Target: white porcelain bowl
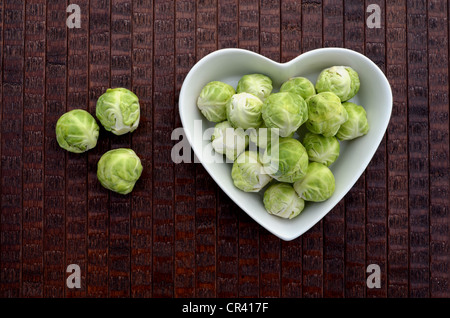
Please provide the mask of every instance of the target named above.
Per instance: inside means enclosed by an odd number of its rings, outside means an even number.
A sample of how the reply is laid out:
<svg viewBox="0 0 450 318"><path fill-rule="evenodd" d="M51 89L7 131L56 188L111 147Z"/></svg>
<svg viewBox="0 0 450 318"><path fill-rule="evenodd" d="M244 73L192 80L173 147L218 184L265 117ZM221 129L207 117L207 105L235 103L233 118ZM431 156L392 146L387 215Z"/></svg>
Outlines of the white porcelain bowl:
<svg viewBox="0 0 450 318"><path fill-rule="evenodd" d="M239 79L245 74L260 73L268 75L273 81L274 91L278 91L281 84L291 77L303 75L315 83L319 72L325 68L337 65L350 66L359 73L361 84L360 91L351 101L363 106L366 110L370 128L369 134L352 141L341 142L341 150L339 158L330 167L336 179L336 188L332 198L320 203L307 203L302 213L294 219L284 219L267 213L262 202L263 193L246 193L234 187L231 175L232 163L219 163L223 156L216 153L218 163L203 160L202 164L221 189L241 208L259 224L278 237L287 241L297 238L322 219L348 192L363 173L377 149L385 133L390 119L392 107L392 92L388 81L382 71L369 59L363 55L351 50L340 48L326 48L309 51L286 63L280 64L251 51L231 48L216 51L204 57L188 72L181 89L179 99L179 110L184 132L196 155L200 160L205 152L213 153L209 140L205 140L194 129L194 121L202 120L202 132L215 125L204 118L196 106L196 102L201 90L208 82L218 80L229 84L236 88Z"/></svg>

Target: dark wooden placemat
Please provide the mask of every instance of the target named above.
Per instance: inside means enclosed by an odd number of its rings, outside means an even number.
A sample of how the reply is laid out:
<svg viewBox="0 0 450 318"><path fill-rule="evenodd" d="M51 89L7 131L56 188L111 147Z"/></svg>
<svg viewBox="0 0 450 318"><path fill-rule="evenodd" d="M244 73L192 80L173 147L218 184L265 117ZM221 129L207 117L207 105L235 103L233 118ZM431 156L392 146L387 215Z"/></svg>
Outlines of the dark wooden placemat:
<svg viewBox="0 0 450 318"><path fill-rule="evenodd" d="M318 0L314 1L184 0L174 1L152 0L32 0L26 1L0 0L0 141L0 208L0 297L390 297L450 297L449 266L449 7L447 1ZM376 63L389 79L394 97L392 117L386 134L368 168L344 199L321 221L301 237L289 242L282 241L257 224L223 193L199 163L173 164L171 153L174 143L172 132L181 126L178 110L178 97L184 78L195 63L210 52L227 47L250 49L278 62L286 62L304 52L323 47L346 47L364 54ZM55 122L66 111L80 107L94 114L97 99L108 87L127 87L139 96L141 107L141 124L135 133L117 137L102 129L97 147L85 154L71 154L59 148L55 138ZM105 190L97 181L96 166L101 154L117 147L132 147L142 159L144 171L132 194L123 196ZM66 287L66 267L71 264L80 265L81 289ZM81 28L68 28L66 21L70 3L80 6ZM381 268L381 288L369 288L366 283L370 263ZM377 5L381 14L381 28L367 28L368 5Z"/></svg>

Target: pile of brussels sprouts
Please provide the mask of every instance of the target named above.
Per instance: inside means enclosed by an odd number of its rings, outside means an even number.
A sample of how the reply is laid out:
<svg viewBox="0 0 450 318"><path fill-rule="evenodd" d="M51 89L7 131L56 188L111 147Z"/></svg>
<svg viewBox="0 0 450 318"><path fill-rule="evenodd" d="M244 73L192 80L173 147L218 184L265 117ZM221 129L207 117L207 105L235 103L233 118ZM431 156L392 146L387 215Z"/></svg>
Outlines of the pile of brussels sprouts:
<svg viewBox="0 0 450 318"><path fill-rule="evenodd" d="M268 213L284 218L291 219L302 213L306 202L321 202L330 198L335 190L335 178L329 166L336 161L340 153L340 141L348 141L362 136L368 133L369 127L365 109L361 106L349 101L359 92L360 82L357 72L348 66L334 66L322 70L315 84L305 77L297 77L291 78L282 84L278 92L275 92L271 78L263 74L247 74L239 80L236 89L228 84L220 81L214 81L205 85L201 91L196 103L201 113L210 121L216 123L212 137L212 146L216 153L225 155L228 162L232 162L231 176L235 186L245 192L257 192L264 191L263 203ZM302 126L306 127L306 133L300 134L298 129ZM256 146L252 151L251 142Z"/></svg>
<svg viewBox="0 0 450 318"><path fill-rule="evenodd" d="M109 89L102 95L99 98L96 105L96 116L104 128L116 135L122 135L136 130L139 124L140 116L140 110L139 99L134 93L127 89L123 88ZM97 166L97 176L102 186L110 190L124 195L130 193L133 189L137 181L140 177L143 169L140 159L132 149L122 148L111 150L102 155ZM57 141L60 147L72 153L83 153L95 147L99 136L99 127L93 116L87 111L80 109L74 109L62 115L58 120L56 126L56 135Z"/></svg>

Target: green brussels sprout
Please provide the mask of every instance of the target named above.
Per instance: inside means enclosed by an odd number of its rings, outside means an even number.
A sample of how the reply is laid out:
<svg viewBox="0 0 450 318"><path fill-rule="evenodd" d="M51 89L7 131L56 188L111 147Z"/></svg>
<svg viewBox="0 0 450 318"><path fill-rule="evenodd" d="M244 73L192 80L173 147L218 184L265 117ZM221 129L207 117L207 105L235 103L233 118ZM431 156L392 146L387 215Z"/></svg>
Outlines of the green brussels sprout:
<svg viewBox="0 0 450 318"><path fill-rule="evenodd" d="M321 163L328 167L337 159L340 153L340 144L336 137L332 136L328 137L322 135L314 134L309 132L304 135L303 144L307 152L310 161Z"/></svg>
<svg viewBox="0 0 450 318"><path fill-rule="evenodd" d="M322 92L310 97L307 99L308 109L308 121L306 122L306 126L309 131L316 134L321 134L327 137L334 136L337 132L342 124L347 121L348 115L338 96L331 92Z"/></svg>
<svg viewBox="0 0 450 318"><path fill-rule="evenodd" d="M236 187L245 192L258 192L268 184L272 179L269 175L264 172L263 166L260 160L258 152L252 151L246 151L237 158L232 167L232 171L231 173L234 184Z"/></svg>
<svg viewBox="0 0 450 318"><path fill-rule="evenodd" d="M267 128L264 123L258 128L252 129L248 129L247 132L249 136L250 141L254 143L257 147L264 149L266 149L269 144L274 140L278 141L279 137L280 139L279 133L279 129L277 128ZM287 137L291 137L295 134L294 133L293 133Z"/></svg>
<svg viewBox="0 0 450 318"><path fill-rule="evenodd" d="M227 119L226 110L226 105L229 99L236 93L234 88L228 84L218 81L212 81L204 86L197 100L197 105L201 113L205 116L207 120L217 123L221 122Z"/></svg>
<svg viewBox="0 0 450 318"><path fill-rule="evenodd" d="M341 140L351 140L362 136L367 134L369 130L369 125L365 109L361 106L350 102L346 102L342 104L348 114L348 120L341 125L336 135L337 138Z"/></svg>
<svg viewBox="0 0 450 318"><path fill-rule="evenodd" d="M261 74L249 74L245 75L239 80L236 91L238 93L242 93L244 92L249 93L257 97L263 102L271 93L273 89L272 80L268 76Z"/></svg>
<svg viewBox="0 0 450 318"><path fill-rule="evenodd" d="M281 87L280 88L280 92L289 92L300 95L305 100L309 97L316 94L315 86L314 85L311 81L304 77L294 77L283 83Z"/></svg>
<svg viewBox="0 0 450 318"><path fill-rule="evenodd" d="M239 93L232 96L229 100L226 106L227 119L233 127L238 128L246 129L251 128L255 128L259 127L262 123L262 116L261 112L263 103L260 99L253 95L248 93Z"/></svg>
<svg viewBox="0 0 450 318"><path fill-rule="evenodd" d="M263 203L268 213L282 218L291 219L299 215L303 210L305 205L305 201L297 195L292 185L284 183L275 183L268 187L264 194L263 199Z"/></svg>
<svg viewBox="0 0 450 318"><path fill-rule="evenodd" d="M307 201L317 202L321 202L326 200L331 197L335 190L335 179L333 174L331 170L323 164L315 162L311 162L308 167L306 174L303 178L299 180L294 183L294 188L299 197Z"/></svg>
<svg viewBox="0 0 450 318"><path fill-rule="evenodd" d="M57 141L60 147L70 152L77 153L82 153L96 146L99 134L99 127L93 116L85 110L80 109L76 109L65 113L58 120L56 126L56 135Z"/></svg>
<svg viewBox="0 0 450 318"><path fill-rule="evenodd" d="M127 89L123 88L115 88L113 89L109 89L102 95L99 98L96 105L96 115L100 122L106 130L118 135L122 135L137 129L140 119L140 110L139 99L134 93Z"/></svg>
<svg viewBox="0 0 450 318"><path fill-rule="evenodd" d="M278 143L270 143L264 152L262 159L265 171L275 179L281 182L292 183L300 179L305 175L308 165L308 156L305 148L298 140L288 137L279 138Z"/></svg>
<svg viewBox="0 0 450 318"><path fill-rule="evenodd" d="M215 125L213 134L211 139L213 148L217 153L224 154L229 160L234 162L239 155L244 152L247 147L249 143L249 138L242 128L234 129L228 121L224 121Z"/></svg>
<svg viewBox="0 0 450 318"><path fill-rule="evenodd" d="M346 66L335 66L325 69L320 73L316 82L316 89L318 93L325 92L333 92L340 98L341 102L347 101L353 97L358 93L360 86L360 80L357 72L350 67Z"/></svg>
<svg viewBox="0 0 450 318"><path fill-rule="evenodd" d="M296 131L301 125L307 121L308 117L308 108L304 99L299 95L288 92L279 92L270 95L265 101L262 107L262 115L265 125L269 128L278 128L280 137L287 137Z"/></svg>
<svg viewBox="0 0 450 318"><path fill-rule="evenodd" d="M110 190L124 195L130 193L133 189L137 181L140 177L143 169L140 159L132 149L120 148L106 152L99 160L97 168L97 176L102 186Z"/></svg>

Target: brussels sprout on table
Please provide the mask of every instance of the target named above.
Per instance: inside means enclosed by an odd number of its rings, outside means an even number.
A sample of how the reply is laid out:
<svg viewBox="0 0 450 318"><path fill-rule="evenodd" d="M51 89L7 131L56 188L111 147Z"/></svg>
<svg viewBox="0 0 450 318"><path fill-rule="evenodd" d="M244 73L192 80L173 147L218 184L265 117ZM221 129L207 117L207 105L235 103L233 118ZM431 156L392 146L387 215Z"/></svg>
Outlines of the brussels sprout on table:
<svg viewBox="0 0 450 318"><path fill-rule="evenodd" d="M99 127L93 116L85 110L79 109L75 109L63 114L58 120L56 126L56 135L57 141L60 147L70 152L77 153L82 153L95 147L99 136Z"/></svg>
<svg viewBox="0 0 450 318"><path fill-rule="evenodd" d="M320 73L316 82L316 89L318 93L325 92L333 92L340 98L341 102L345 102L353 97L358 93L360 86L360 80L357 72L350 67L346 66L335 66L325 69Z"/></svg>
<svg viewBox="0 0 450 318"><path fill-rule="evenodd" d="M261 112L263 103L259 98L249 93L239 93L232 96L229 100L226 106L227 119L233 127L238 128L246 129L251 128L255 128L259 127L263 123L262 116Z"/></svg>
<svg viewBox="0 0 450 318"><path fill-rule="evenodd" d="M110 190L124 195L130 193L133 189L137 181L140 177L143 169L140 159L132 149L120 148L106 152L100 159L97 166L97 177L103 187Z"/></svg>
<svg viewBox="0 0 450 318"><path fill-rule="evenodd" d="M258 192L268 184L272 179L269 175L264 172L263 166L260 160L258 152L252 151L244 151L235 161L232 167L232 173L231 173L234 184L236 187L245 192Z"/></svg>
<svg viewBox="0 0 450 318"><path fill-rule="evenodd" d="M272 80L268 76L261 74L249 74L243 76L239 81L236 89L237 93L242 93L244 92L249 93L257 97L263 102L271 93L273 89Z"/></svg>
<svg viewBox="0 0 450 318"><path fill-rule="evenodd" d="M348 115L339 98L337 95L331 92L322 92L310 97L307 99L308 109L308 121L306 122L306 126L309 131L316 134L321 134L327 137L334 136L337 132L342 124L347 121Z"/></svg>
<svg viewBox="0 0 450 318"><path fill-rule="evenodd" d="M228 121L224 121L215 125L214 130L212 137L212 146L215 151L220 154L224 154L226 158L233 162L241 153L245 151L249 143L249 138L246 134L243 129L240 128L234 129Z"/></svg>
<svg viewBox="0 0 450 318"><path fill-rule="evenodd" d="M328 137L322 135L314 134L309 132L305 134L303 141L303 145L307 152L310 161L321 163L328 167L337 159L340 153L340 144L336 137L332 136Z"/></svg>
<svg viewBox="0 0 450 318"><path fill-rule="evenodd" d="M140 110L139 99L134 93L127 89L123 88L115 88L113 89L109 89L102 95L99 98L96 105L96 115L99 120L105 129L117 135L122 135L137 129L140 119Z"/></svg>
<svg viewBox="0 0 450 318"><path fill-rule="evenodd" d="M302 178L294 183L294 188L299 197L307 201L317 202L321 202L326 200L331 197L335 190L335 179L333 174L331 170L323 164L315 162L311 162L307 169L306 175Z"/></svg>
<svg viewBox="0 0 450 318"><path fill-rule="evenodd" d="M342 104L348 114L348 120L341 125L336 135L340 140L352 140L367 134L369 130L369 125L365 109L361 106L350 102L346 102Z"/></svg>
<svg viewBox="0 0 450 318"><path fill-rule="evenodd" d="M307 121L308 117L308 108L304 99L299 95L288 92L279 92L270 95L265 101L262 108L262 115L265 125L269 128L278 128L281 137L287 137L296 131L301 125Z"/></svg>
<svg viewBox="0 0 450 318"><path fill-rule="evenodd" d="M303 145L296 139L287 137L279 138L278 143L271 143L266 149L262 157L262 161L265 171L275 179L281 182L292 183L302 178L306 173L308 165L308 155Z"/></svg>
<svg viewBox="0 0 450 318"><path fill-rule="evenodd" d="M315 86L314 85L311 81L304 77L294 77L283 83L281 87L280 88L280 92L289 92L300 95L305 100L309 97L316 94Z"/></svg>
<svg viewBox="0 0 450 318"><path fill-rule="evenodd" d="M226 105L230 98L236 93L234 88L230 85L219 81L212 81L205 85L202 90L197 100L197 105L201 113L205 116L207 120L217 123L221 122L227 119L226 109Z"/></svg>
<svg viewBox="0 0 450 318"><path fill-rule="evenodd" d="M268 213L282 218L291 219L299 215L303 211L305 204L304 200L298 196L291 184L281 183L277 183L268 187L264 194L263 199L263 203Z"/></svg>

